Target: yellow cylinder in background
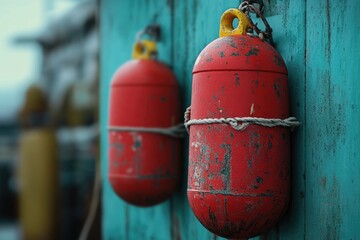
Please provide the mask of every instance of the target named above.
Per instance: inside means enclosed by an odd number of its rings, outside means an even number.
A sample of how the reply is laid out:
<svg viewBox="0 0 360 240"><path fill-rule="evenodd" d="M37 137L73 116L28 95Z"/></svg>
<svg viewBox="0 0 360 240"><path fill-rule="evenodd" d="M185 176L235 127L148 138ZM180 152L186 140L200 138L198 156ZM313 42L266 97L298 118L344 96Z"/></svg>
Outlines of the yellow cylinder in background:
<svg viewBox="0 0 360 240"><path fill-rule="evenodd" d="M20 191L19 194L19 206L20 222L22 227L24 240L37 240L58 239L58 235L58 163L57 144L55 131L49 128L34 128L23 131L20 140L20 153L19 176Z"/></svg>

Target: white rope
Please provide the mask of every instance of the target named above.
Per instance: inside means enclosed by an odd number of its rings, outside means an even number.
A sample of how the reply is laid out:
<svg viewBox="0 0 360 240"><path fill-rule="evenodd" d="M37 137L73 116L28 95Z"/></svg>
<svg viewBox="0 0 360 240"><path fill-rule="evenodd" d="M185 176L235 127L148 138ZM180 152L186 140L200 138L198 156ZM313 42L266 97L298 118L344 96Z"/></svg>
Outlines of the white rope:
<svg viewBox="0 0 360 240"><path fill-rule="evenodd" d="M132 132L138 132L155 133L169 136L173 137L180 138L184 136L185 129L184 128L184 124L180 124L167 128L161 128L145 127L141 127L121 126L109 126L108 129L110 131L123 132L127 131Z"/></svg>
<svg viewBox="0 0 360 240"><path fill-rule="evenodd" d="M244 117L220 118L216 118L194 119L190 119L191 107L188 107L184 115L185 121L185 126L188 132L191 125L215 124L229 124L232 128L236 130L241 131L245 130L250 124L255 124L267 127L289 127L293 128L299 126L301 123L294 117L290 117L285 119L271 118Z"/></svg>
<svg viewBox="0 0 360 240"><path fill-rule="evenodd" d="M239 5L238 9L242 11L244 11L247 7L248 9L249 4L250 5L248 1L244 1Z"/></svg>
<svg viewBox="0 0 360 240"><path fill-rule="evenodd" d="M96 217L97 212L100 201L101 193L101 185L102 181L101 179L100 164L97 156L95 162L95 177L91 202L90 208L86 219L81 231L79 238L79 240L87 240L92 226ZM92 136L94 139L98 137L100 133L99 130L98 126L96 125Z"/></svg>
<svg viewBox="0 0 360 240"><path fill-rule="evenodd" d="M79 240L87 240L92 226L96 217L98 206L100 202L101 190L101 176L99 164L97 160L96 159L95 170L95 177L93 189L93 193L90 207L88 215L85 221L85 223L81 231L80 235Z"/></svg>

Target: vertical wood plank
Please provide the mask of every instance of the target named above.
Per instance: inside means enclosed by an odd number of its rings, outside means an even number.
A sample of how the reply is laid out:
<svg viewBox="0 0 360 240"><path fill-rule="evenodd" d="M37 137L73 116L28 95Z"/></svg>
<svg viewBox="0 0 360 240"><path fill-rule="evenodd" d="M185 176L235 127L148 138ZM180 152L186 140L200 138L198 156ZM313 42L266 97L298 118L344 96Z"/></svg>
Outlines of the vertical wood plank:
<svg viewBox="0 0 360 240"><path fill-rule="evenodd" d="M292 133L292 159L291 172L292 176L291 193L291 201L287 213L281 221L279 225L279 239L303 239L305 230L305 170L306 172L305 163L306 129L307 129L306 116L306 101L305 97L306 87L305 46L306 38L306 21L305 17L306 1L286 1L284 8L280 11L282 12L281 27L277 29L279 35L274 40L278 42L277 49L282 55L287 65L289 74L289 88L291 108L291 115L296 117L303 124ZM273 26L279 26L274 23Z"/></svg>
<svg viewBox="0 0 360 240"><path fill-rule="evenodd" d="M306 178L306 206L307 210L306 219L306 239L357 239L357 230L360 219L359 199L360 191L358 185L359 179L360 165L358 152L360 128L351 123L360 115L359 105L360 101L359 93L360 83L358 79L360 72L359 64L360 60L358 43L360 39L358 32L360 28L360 23L357 19L360 2L348 0L328 0L316 2L307 1L307 82L306 101L308 112L306 118L307 125L306 164L307 173Z"/></svg>
<svg viewBox="0 0 360 240"><path fill-rule="evenodd" d="M269 10L276 10L273 12L279 15L268 17L274 32L274 39L277 49L283 57L287 65L289 74L289 88L291 108L291 115L297 117L303 124L292 133L292 144L291 173L292 177L291 192L291 200L287 211L275 231L277 236L271 239L300 239L304 238L305 220L305 200L304 196L305 188L305 164L304 160L305 140L306 125L305 118L306 114L305 93L305 83L306 79L305 64L305 10L306 6L304 1L276 1L270 6Z"/></svg>
<svg viewBox="0 0 360 240"><path fill-rule="evenodd" d="M143 208L133 207L125 203L116 196L109 184L107 177L108 162L107 155L108 138L107 134L108 112L108 101L110 81L112 76L117 68L122 64L131 58L132 46L134 42L136 33L148 25L154 23L160 24L162 31L162 38L159 44L159 59L165 63L169 63L171 58L171 10L167 0L150 0L144 1L140 0L124 1L108 0L110 1L101 1L100 11L101 59L101 132L103 133L101 137L103 185L103 239L120 239L131 240L146 239L167 240L171 238L170 233L171 224L170 217L170 206L169 201L152 208Z"/></svg>
<svg viewBox="0 0 360 240"><path fill-rule="evenodd" d="M305 121L306 110L305 93L306 82L305 61L305 13L306 3L303 1L265 1L264 15L273 29L273 36L276 48L282 56L288 68L289 76L289 88L291 108L291 115L297 117L298 120L302 122L302 125L292 133L291 182L291 200L287 211L285 215L281 220L278 226L276 226L267 233L254 239L268 240L273 239L303 239L305 228L305 200L304 196L305 190L305 162L304 162L306 122ZM259 26L264 29L262 22L254 17L255 22L258 22Z"/></svg>

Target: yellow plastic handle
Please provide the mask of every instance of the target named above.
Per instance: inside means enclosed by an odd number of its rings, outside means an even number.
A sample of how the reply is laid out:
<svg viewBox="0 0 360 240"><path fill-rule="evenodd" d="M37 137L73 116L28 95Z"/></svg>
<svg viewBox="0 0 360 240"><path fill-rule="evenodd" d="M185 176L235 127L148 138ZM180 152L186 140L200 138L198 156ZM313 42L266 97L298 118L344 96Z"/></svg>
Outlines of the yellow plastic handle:
<svg viewBox="0 0 360 240"><path fill-rule="evenodd" d="M136 42L133 48L132 58L135 59L144 59L148 60L149 59L153 59L155 55L156 57L157 51L157 45L155 41L147 40L142 40Z"/></svg>
<svg viewBox="0 0 360 240"><path fill-rule="evenodd" d="M221 37L238 35L242 35L246 34L246 31L249 25L249 22L247 16L243 12L238 9L233 8L227 10L222 14L220 22L220 31L219 36ZM233 21L236 17L238 20L238 25L235 29L233 26Z"/></svg>

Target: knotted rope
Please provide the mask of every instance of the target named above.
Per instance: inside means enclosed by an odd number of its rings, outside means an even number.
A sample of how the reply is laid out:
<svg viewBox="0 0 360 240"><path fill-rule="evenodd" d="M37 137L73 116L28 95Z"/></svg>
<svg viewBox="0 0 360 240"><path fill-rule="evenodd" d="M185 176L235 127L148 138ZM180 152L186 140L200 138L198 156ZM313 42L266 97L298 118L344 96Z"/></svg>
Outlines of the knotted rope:
<svg viewBox="0 0 360 240"><path fill-rule="evenodd" d="M293 128L299 126L301 123L294 117L290 117L285 119L271 118L244 117L219 118L214 118L194 119L190 119L191 111L191 107L188 107L185 112L184 116L185 122L184 124L188 132L191 125L214 124L229 124L232 128L236 130L241 131L245 130L250 124L255 124L267 127L289 127Z"/></svg>

